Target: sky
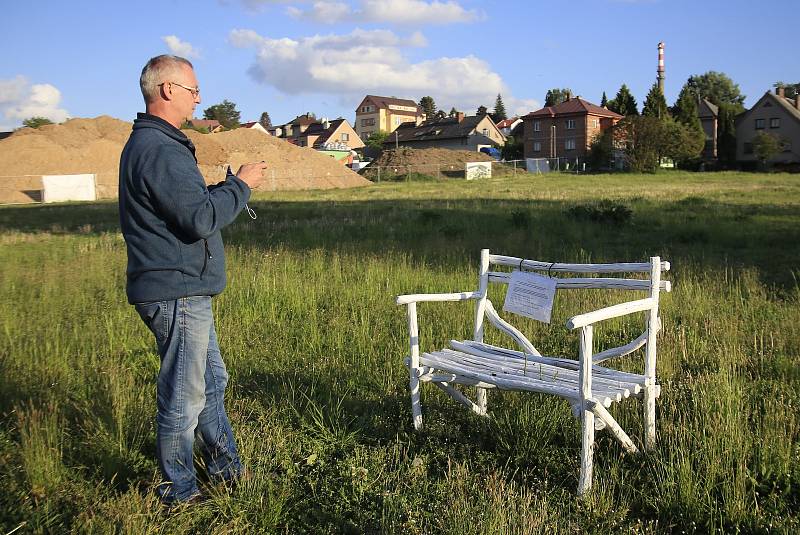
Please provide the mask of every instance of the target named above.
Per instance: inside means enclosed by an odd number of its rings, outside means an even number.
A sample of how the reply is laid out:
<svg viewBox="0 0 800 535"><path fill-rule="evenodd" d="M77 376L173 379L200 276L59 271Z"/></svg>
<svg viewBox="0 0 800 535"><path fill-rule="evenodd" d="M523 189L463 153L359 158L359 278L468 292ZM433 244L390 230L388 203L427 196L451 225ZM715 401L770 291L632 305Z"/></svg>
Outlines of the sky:
<svg viewBox="0 0 800 535"><path fill-rule="evenodd" d="M656 76L658 41L665 42L666 100L671 106L687 77L712 70L723 72L739 85L749 107L777 81L800 82L800 55L792 44L800 19L798 0L573 0L566 2L531 0L305 0L151 0L123 1L75 0L0 0L4 20L0 39L0 132L19 127L28 116L44 116L58 123L68 118L108 115L131 122L144 107L137 79L148 58L170 52L192 60L200 84L202 101L196 113L226 99L235 103L243 121L256 121L265 110L276 125L307 112L332 119L341 116L354 123L355 109L367 93L418 100L428 94L445 112L454 107L472 115L481 104L492 110L499 92L510 116L540 109L549 88L570 88L572 92L598 105L604 91L610 100L625 82L641 105Z"/></svg>

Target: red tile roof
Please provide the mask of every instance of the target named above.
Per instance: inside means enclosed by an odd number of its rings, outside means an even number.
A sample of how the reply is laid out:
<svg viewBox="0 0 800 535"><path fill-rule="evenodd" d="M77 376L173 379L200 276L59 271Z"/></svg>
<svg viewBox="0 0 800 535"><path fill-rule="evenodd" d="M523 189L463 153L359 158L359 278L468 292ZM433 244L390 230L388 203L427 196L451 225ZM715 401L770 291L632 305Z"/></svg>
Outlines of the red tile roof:
<svg viewBox="0 0 800 535"><path fill-rule="evenodd" d="M577 97L561 103L555 106L549 106L530 113L524 117L551 117L559 115L580 114L589 114L622 119L623 116L610 110L591 103L579 97Z"/></svg>
<svg viewBox="0 0 800 535"><path fill-rule="evenodd" d="M513 123L520 119L517 117L513 117L501 121L497 123L496 124L497 128L499 129L511 127Z"/></svg>

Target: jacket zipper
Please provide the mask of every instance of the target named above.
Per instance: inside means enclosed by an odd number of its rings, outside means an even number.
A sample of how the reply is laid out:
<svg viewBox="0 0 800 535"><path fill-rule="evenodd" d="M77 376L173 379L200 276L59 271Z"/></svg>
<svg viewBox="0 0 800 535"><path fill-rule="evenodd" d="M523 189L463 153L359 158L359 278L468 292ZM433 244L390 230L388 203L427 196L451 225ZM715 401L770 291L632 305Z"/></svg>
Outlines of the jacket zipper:
<svg viewBox="0 0 800 535"><path fill-rule="evenodd" d="M204 259L203 267L201 271L200 277L202 278L207 268L208 260L214 257L211 255L207 240L203 238L205 252Z"/></svg>

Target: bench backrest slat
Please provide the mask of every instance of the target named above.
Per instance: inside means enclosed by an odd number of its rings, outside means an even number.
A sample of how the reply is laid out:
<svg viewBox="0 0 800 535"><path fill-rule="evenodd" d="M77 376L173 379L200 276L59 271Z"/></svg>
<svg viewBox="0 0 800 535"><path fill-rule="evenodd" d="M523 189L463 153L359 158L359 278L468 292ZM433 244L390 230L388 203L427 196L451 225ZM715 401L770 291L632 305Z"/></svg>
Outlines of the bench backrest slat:
<svg viewBox="0 0 800 535"><path fill-rule="evenodd" d="M628 290L649 291L651 287L650 281L646 279L602 278L560 278L556 279L556 285L557 289L611 289ZM490 271L488 275L490 283L509 284L511 275L511 272L500 272ZM664 291L671 291L671 286L669 281L662 281L659 288Z"/></svg>
<svg viewBox="0 0 800 535"><path fill-rule="evenodd" d="M591 264L563 263L553 263L508 256L489 254L489 260L490 264L514 267L518 269L561 273L565 272L578 273L650 273L652 265L648 262L640 263L595 263ZM671 268L669 262L661 262L661 271L667 271Z"/></svg>

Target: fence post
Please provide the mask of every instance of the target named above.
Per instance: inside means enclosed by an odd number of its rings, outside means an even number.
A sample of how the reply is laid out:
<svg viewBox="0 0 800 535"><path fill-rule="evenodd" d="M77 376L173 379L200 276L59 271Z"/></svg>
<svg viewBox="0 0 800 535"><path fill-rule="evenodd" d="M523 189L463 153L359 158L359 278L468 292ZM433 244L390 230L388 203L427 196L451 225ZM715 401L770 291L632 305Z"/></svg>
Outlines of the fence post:
<svg viewBox="0 0 800 535"><path fill-rule="evenodd" d="M377 182L380 183L381 179L380 174L381 168L379 165L377 168L378 172L377 173Z"/></svg>

